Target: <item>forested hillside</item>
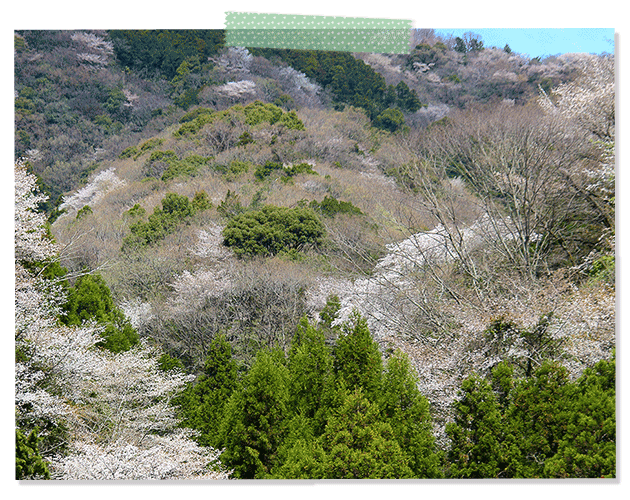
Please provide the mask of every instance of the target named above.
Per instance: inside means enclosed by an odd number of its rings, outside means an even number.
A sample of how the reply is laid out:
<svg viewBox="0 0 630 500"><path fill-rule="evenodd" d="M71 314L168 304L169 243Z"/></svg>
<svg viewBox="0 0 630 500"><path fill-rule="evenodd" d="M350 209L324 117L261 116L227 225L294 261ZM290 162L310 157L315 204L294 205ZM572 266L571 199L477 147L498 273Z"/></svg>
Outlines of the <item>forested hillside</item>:
<svg viewBox="0 0 630 500"><path fill-rule="evenodd" d="M613 57L578 54L533 60L504 48L485 47L479 36L443 39L430 30L416 31L409 55L361 54L225 47L222 31L160 30L155 31L19 32L15 34L16 318L16 477L58 479L616 477L615 343L615 89Z"/></svg>

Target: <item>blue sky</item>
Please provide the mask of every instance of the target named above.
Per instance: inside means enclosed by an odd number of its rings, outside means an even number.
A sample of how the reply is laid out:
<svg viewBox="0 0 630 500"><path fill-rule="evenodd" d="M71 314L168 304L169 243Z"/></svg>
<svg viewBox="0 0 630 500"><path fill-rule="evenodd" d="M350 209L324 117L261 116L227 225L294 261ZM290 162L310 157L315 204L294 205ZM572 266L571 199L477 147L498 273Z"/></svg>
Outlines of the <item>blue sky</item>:
<svg viewBox="0 0 630 500"><path fill-rule="evenodd" d="M502 48L508 43L512 51L534 57L573 52L582 52L598 54L604 52L613 53L615 28L501 28L483 29L468 28L464 29L436 29L436 33L460 36L468 31L480 35L486 47L495 46Z"/></svg>

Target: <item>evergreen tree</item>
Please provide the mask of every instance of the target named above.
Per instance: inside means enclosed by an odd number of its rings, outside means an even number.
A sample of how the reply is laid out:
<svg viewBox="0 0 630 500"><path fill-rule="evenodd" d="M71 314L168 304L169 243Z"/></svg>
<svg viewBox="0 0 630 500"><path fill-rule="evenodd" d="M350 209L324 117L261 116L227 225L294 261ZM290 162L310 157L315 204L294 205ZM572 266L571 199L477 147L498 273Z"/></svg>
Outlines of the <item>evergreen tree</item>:
<svg viewBox="0 0 630 500"><path fill-rule="evenodd" d="M196 384L188 388L176 401L180 404L182 420L181 426L193 428L200 432L197 441L200 445L218 447L220 439L219 425L223 417L223 413L226 403L238 385L238 366L232 355L232 350L224 335L219 335L211 344L208 356L205 361L203 374L199 378Z"/></svg>
<svg viewBox="0 0 630 500"><path fill-rule="evenodd" d="M312 420L298 413L288 423L286 437L278 451L278 462L270 477L277 479L308 479L323 478L323 467L325 452L316 437L312 425Z"/></svg>
<svg viewBox="0 0 630 500"><path fill-rule="evenodd" d="M361 387L367 397L374 400L381 386L382 367L382 361L377 342L373 340L367 325L367 321L357 313L354 313L350 323L344 326L344 333L339 337L334 352L334 372L337 378L343 381L351 391Z"/></svg>
<svg viewBox="0 0 630 500"><path fill-rule="evenodd" d="M288 399L288 369L279 361L283 353L260 350L257 355L253 364L243 381L242 387L233 394L226 406L221 428L221 445L226 448L221 457L224 464L234 470L234 475L239 478L266 478L277 463L277 451L284 439Z"/></svg>
<svg viewBox="0 0 630 500"><path fill-rule="evenodd" d="M455 47L454 49L456 52L465 53L467 52L467 48L466 44L462 38L456 36L455 41Z"/></svg>
<svg viewBox="0 0 630 500"><path fill-rule="evenodd" d="M383 420L391 426L394 436L409 460L409 465L415 477L420 478L431 478L440 477L440 458L436 451L434 437L432 433L431 419L428 401L419 391L417 387L418 380L413 372L407 356L398 350L388 359L381 390L380 404Z"/></svg>
<svg viewBox="0 0 630 500"><path fill-rule="evenodd" d="M591 369L587 369L576 383L568 401L571 407L566 433L560 438L556 454L545 462L544 471L545 477L575 477L588 478L616 476L616 450L615 371L616 363L614 357L611 361L604 360L599 362Z"/></svg>
<svg viewBox="0 0 630 500"><path fill-rule="evenodd" d="M419 99L415 90L409 89L408 85L404 81L400 81L395 88L397 100L396 101L399 108L403 111L410 112L412 113L418 110L422 105Z"/></svg>
<svg viewBox="0 0 630 500"><path fill-rule="evenodd" d="M303 318L298 327L289 352L288 362L289 378L288 382L289 388L289 402L292 412L302 415L312 420L319 412L324 411L323 404L323 397L330 380L332 372L332 357L329 349L326 345L323 333L310 325L307 319Z"/></svg>
<svg viewBox="0 0 630 500"><path fill-rule="evenodd" d="M115 305L109 289L103 278L98 273L79 277L74 286L69 289L67 302L63 306L64 314L60 317L60 321L67 326L78 326L87 321L93 321L104 327L102 332L103 342L99 345L113 352L119 352L126 351L139 342L138 334L120 309Z"/></svg>
<svg viewBox="0 0 630 500"><path fill-rule="evenodd" d="M388 85L385 92L383 100L384 105L387 107L391 107L395 105L396 103L396 88L392 85Z"/></svg>
<svg viewBox="0 0 630 500"><path fill-rule="evenodd" d="M407 457L400 447L389 424L380 420L378 406L366 398L359 386L354 392L347 393L341 406L330 419L320 440L325 453L323 468L323 477L331 479L389 479L413 477L413 471L409 468Z"/></svg>
<svg viewBox="0 0 630 500"><path fill-rule="evenodd" d="M23 434L20 429L16 429L16 467L15 472L16 476L16 480L31 479L50 479L50 475L47 464L40 454L38 443L39 439L36 428L31 431L28 437Z"/></svg>
<svg viewBox="0 0 630 500"><path fill-rule="evenodd" d="M516 386L510 398L510 405L506 412L506 420L511 434L518 437L519 459L520 464L515 476L532 478L544 477L544 461L557 453L560 439L566 434L572 388L569 383L567 370L551 363L545 363L528 378L521 380Z"/></svg>
<svg viewBox="0 0 630 500"><path fill-rule="evenodd" d="M447 424L446 431L451 440L451 446L448 452L449 476L453 478L497 478L502 468L500 461L502 443L501 438L503 431L502 417L497 400L490 384L484 379L472 376L463 381L461 388L461 398L455 404L455 415L454 422Z"/></svg>
<svg viewBox="0 0 630 500"><path fill-rule="evenodd" d="M586 370L575 383L570 382L565 368L546 362L528 378L513 380L514 368L505 361L494 368L491 382L473 376L462 383L463 399L456 404L455 422L446 426L447 433L452 440L448 455L450 477L508 477L531 478L556 477L614 477L616 473L615 365L614 360L599 362L594 368Z"/></svg>
<svg viewBox="0 0 630 500"><path fill-rule="evenodd" d="M374 123L375 126L384 130L387 130L393 133L400 129L404 126L405 122L403 113L399 109L395 108L388 108L381 113L376 116Z"/></svg>

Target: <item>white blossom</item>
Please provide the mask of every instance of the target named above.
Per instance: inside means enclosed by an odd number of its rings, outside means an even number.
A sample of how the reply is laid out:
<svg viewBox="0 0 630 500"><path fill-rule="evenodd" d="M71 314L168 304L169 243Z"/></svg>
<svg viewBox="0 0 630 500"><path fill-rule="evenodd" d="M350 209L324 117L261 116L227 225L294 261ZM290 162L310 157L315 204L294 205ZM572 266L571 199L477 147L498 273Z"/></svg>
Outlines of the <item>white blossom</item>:
<svg viewBox="0 0 630 500"><path fill-rule="evenodd" d="M228 82L221 86L217 87L217 91L226 95L233 98L240 97L246 94L254 94L256 85L253 81L247 80L242 80L237 82Z"/></svg>
<svg viewBox="0 0 630 500"><path fill-rule="evenodd" d="M131 324L136 329L140 329L151 321L154 317L151 304L146 302L142 302L139 298L122 301L119 306L122 311Z"/></svg>
<svg viewBox="0 0 630 500"><path fill-rule="evenodd" d="M228 258L234 254L223 245L222 227L213 223L209 223L205 229L198 231L197 235L198 239L195 247L191 249L191 253L198 257L210 258L222 260Z"/></svg>
<svg viewBox="0 0 630 500"><path fill-rule="evenodd" d="M15 210L14 214L15 244L15 256L17 261L28 260L43 260L54 255L56 247L46 235L43 229L46 219L44 214L37 211L37 206L48 198L44 195L36 192L36 178L27 172L26 165L22 159L15 162Z"/></svg>
<svg viewBox="0 0 630 500"><path fill-rule="evenodd" d="M164 371L158 366L159 350L144 340L128 351L116 354L96 346L101 340L101 330L95 323L85 323L77 327L63 326L58 320L65 297L58 286L32 274L18 261L15 266L15 332L16 350L22 354L15 366L16 421L23 428L33 428L42 422L63 423L67 429L69 455L51 456L51 450L41 450L45 459L51 462L51 474L58 479L215 479L227 477L225 472L207 468L213 463L218 467L216 450L198 447L190 437L177 428L178 423L171 400L193 378L176 369ZM16 253L23 261L42 259L54 256L56 248L45 236L44 219L34 208L44 197L35 194L35 181L21 162L16 162L15 239Z"/></svg>
<svg viewBox="0 0 630 500"><path fill-rule="evenodd" d="M217 471L210 466L217 465L219 453L213 450L199 446L186 435L173 435L168 437L150 436L148 445L142 448L126 443L115 443L104 446L92 443L78 442L74 444L74 453L69 456L54 460L51 467L52 475L71 480L145 480L228 479L228 474L217 466Z"/></svg>
<svg viewBox="0 0 630 500"><path fill-rule="evenodd" d="M104 54L113 55L113 46L112 42L105 41L103 38L93 33L80 32L76 32L72 34L71 39L74 41L83 43L90 48L98 51Z"/></svg>
<svg viewBox="0 0 630 500"><path fill-rule="evenodd" d="M101 172L88 184L66 199L60 206L61 209L66 208L71 208L77 210L88 204L95 204L106 194L126 184L125 180L118 177L115 173L115 166Z"/></svg>
<svg viewBox="0 0 630 500"><path fill-rule="evenodd" d="M228 71L235 71L248 73L250 69L253 57L247 49L243 47L229 47L221 56L214 60L217 65Z"/></svg>

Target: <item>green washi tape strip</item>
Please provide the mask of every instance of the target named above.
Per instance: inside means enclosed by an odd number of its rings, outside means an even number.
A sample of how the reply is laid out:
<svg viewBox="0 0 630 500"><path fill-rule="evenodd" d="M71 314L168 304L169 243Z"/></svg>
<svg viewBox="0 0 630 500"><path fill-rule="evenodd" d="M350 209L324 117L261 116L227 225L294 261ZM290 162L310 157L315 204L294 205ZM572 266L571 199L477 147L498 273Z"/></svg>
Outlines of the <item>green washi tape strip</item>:
<svg viewBox="0 0 630 500"><path fill-rule="evenodd" d="M326 16L316 16L226 12L226 46L278 48L292 49L409 54L410 32L412 25L412 20L400 20Z"/></svg>

